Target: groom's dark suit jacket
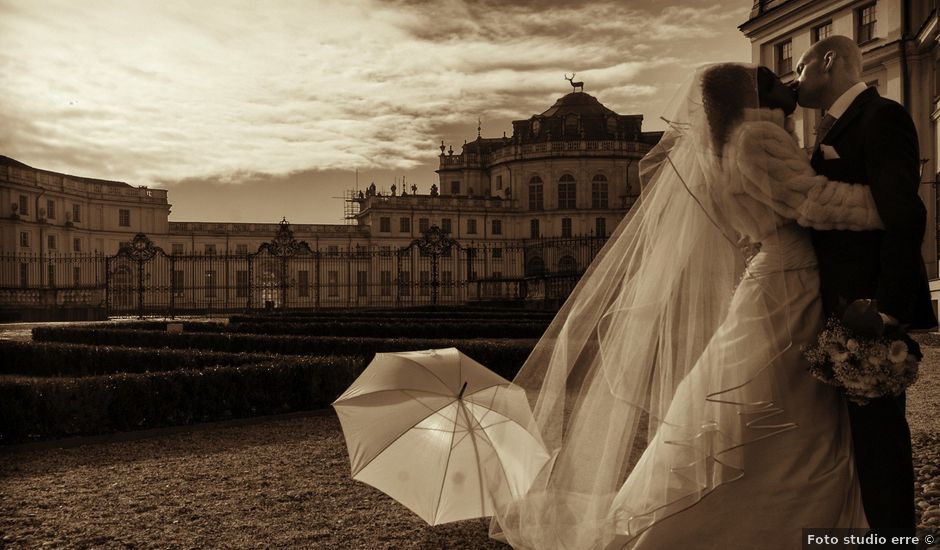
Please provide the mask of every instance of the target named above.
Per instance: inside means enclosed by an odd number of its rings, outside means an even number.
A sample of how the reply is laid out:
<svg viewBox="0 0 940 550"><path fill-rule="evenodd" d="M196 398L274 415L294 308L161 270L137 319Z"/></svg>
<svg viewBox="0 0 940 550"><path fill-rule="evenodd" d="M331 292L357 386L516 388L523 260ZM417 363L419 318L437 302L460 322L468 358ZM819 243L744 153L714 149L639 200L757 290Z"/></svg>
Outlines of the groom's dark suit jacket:
<svg viewBox="0 0 940 550"><path fill-rule="evenodd" d="M916 130L910 116L899 103L879 96L875 88L868 88L859 95L824 137L822 143L834 147L840 159L825 159L820 148L813 152L812 167L830 180L869 185L885 229L877 231L813 231L813 240L819 261L823 302L827 315L839 312L847 303L862 298L876 298L882 311L915 328L931 328L938 324L932 305L921 249L926 226L926 210L918 194L920 179L920 155Z"/></svg>

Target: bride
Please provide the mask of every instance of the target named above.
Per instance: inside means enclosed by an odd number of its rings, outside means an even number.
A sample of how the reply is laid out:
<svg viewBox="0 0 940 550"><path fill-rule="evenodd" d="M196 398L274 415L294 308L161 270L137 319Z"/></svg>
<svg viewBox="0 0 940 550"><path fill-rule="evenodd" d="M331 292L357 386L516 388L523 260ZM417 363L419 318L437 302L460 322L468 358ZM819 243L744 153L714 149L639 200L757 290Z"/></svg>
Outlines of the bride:
<svg viewBox="0 0 940 550"><path fill-rule="evenodd" d="M739 64L719 64L701 69L683 86L667 119L669 126L658 146L640 162L645 187L640 202L616 229L513 381L528 392L538 432L552 457L523 498L495 485L492 489L496 508L490 535L520 549L799 548L802 528L867 527L855 472L846 406L837 391L809 376L799 348L812 342L823 324L816 259L804 224L856 230L882 227L867 187L825 181L813 172L788 123L796 100L768 69Z"/></svg>

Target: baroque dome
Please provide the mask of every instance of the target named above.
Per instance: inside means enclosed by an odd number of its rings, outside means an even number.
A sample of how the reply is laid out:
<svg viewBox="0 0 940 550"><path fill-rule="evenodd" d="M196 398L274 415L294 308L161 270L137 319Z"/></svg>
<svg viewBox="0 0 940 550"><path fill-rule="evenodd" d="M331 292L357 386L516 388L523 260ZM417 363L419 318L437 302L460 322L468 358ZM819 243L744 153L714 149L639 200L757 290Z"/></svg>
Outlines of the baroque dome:
<svg viewBox="0 0 940 550"><path fill-rule="evenodd" d="M602 104L592 95L582 92L573 92L565 95L560 98L547 110L538 116L544 117L563 116L570 114L583 115L618 115L616 113Z"/></svg>

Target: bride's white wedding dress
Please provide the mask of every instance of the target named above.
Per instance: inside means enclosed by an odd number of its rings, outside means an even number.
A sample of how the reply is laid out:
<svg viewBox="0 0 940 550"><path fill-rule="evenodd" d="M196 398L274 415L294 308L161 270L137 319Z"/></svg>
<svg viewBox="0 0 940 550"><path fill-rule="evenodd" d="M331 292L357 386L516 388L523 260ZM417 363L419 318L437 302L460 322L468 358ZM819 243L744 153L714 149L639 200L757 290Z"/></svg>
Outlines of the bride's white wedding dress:
<svg viewBox="0 0 940 550"><path fill-rule="evenodd" d="M785 129L782 111L747 110L744 120L732 134L723 158L727 167L709 193L723 203L724 222L751 241L760 243L759 252L751 259L735 292L726 318L687 377L679 384L662 426L613 500L619 535L609 545L615 548L678 548L694 544L694 548L791 548L800 541L803 527L867 527L853 457L847 409L840 392L809 377L799 344L811 344L822 328L823 319L816 256L807 231L780 213L791 210L781 193L774 197L762 196L760 181L799 194L803 186L791 186L797 178L813 176L802 162L788 162L803 155ZM744 471L729 477L694 506L661 494L654 501L674 503L646 516L643 488L650 484L649 476L664 475L664 462L676 468L695 460L682 445L668 444L685 436L669 422L682 423L692 409L711 409L714 425L742 434L737 451ZM799 202L798 210L813 211L853 229L873 228L881 222L863 187L827 183L853 206L847 210L842 199L827 204ZM711 403L695 390L702 387L701 379L721 379L714 371L728 370L757 373L751 382L719 396L720 403ZM776 340L754 338L754 322L767 323L768 314ZM720 455L697 464L702 469L723 467ZM746 405L758 401L773 387L773 403ZM778 301L779 289L786 289L786 304ZM772 206L773 216L758 204ZM694 493L679 487L676 495ZM704 431L706 439L718 432ZM669 487L666 480L653 486Z"/></svg>
<svg viewBox="0 0 940 550"><path fill-rule="evenodd" d="M823 323L816 258L808 233L793 220L810 225L818 218L851 230L877 227L880 222L865 188L816 180L802 152L784 128L783 112L748 108L728 133L720 160L702 154L702 140L713 138L711 131L696 130L693 121L711 130L701 108L701 73L690 83L680 120L663 138L667 161L658 160L641 211L625 221L587 273L515 381L532 393L537 429L554 457L524 498L499 495L492 534L518 548L740 549L799 548L802 528L867 527L856 475L846 406L838 391L810 377L800 347L813 342ZM737 241L761 244L744 267ZM826 200L806 201L810 188L827 187Z"/></svg>

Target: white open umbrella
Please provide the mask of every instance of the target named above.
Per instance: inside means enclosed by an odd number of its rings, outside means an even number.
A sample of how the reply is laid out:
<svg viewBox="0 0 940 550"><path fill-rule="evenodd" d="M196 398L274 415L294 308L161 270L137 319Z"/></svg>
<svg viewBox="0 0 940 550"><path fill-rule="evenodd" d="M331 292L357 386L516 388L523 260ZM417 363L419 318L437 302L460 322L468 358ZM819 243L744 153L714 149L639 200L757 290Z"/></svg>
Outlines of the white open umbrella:
<svg viewBox="0 0 940 550"><path fill-rule="evenodd" d="M353 478L378 488L410 509L431 525L492 515L493 507L490 491L508 491L517 496L524 495L549 457L535 427L524 391L453 348L435 350L377 354L368 367L333 404L342 426L349 453Z"/></svg>

